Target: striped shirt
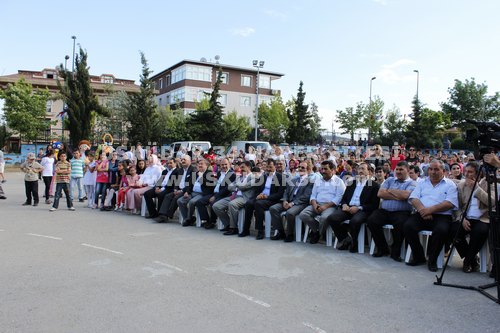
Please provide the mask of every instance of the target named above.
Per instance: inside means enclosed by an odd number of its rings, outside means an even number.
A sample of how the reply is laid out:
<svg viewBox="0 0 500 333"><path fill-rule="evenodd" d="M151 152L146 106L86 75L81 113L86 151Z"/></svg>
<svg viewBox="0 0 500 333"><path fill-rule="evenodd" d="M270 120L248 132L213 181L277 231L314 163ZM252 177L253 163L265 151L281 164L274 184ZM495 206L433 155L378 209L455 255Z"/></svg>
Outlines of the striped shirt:
<svg viewBox="0 0 500 333"><path fill-rule="evenodd" d="M62 174L57 171L57 170L62 171L71 171L71 166L70 162L66 161L64 162L60 161L56 163L56 183L70 183L70 174Z"/></svg>
<svg viewBox="0 0 500 333"><path fill-rule="evenodd" d="M71 178L83 178L84 174L84 168L85 164L83 159L78 159L74 158L70 160L71 166Z"/></svg>
<svg viewBox="0 0 500 333"><path fill-rule="evenodd" d="M409 178L405 180L401 181L394 177L390 177L382 183L381 188L384 189L394 189L399 190L408 191L412 192L416 186L416 182ZM412 207L407 200L394 200L384 199L381 204L381 208L391 212L396 211L411 211Z"/></svg>

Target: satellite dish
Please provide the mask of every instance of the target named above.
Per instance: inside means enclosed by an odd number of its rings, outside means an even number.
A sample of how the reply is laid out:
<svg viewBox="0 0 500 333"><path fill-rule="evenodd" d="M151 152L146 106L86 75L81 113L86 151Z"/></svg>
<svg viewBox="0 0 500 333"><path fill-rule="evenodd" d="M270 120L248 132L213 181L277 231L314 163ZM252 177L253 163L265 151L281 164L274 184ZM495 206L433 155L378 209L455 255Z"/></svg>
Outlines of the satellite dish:
<svg viewBox="0 0 500 333"><path fill-rule="evenodd" d="M220 58L220 56L218 55L217 56L216 54L215 59L217 62Z"/></svg>
<svg viewBox="0 0 500 333"><path fill-rule="evenodd" d="M207 59L204 57L203 56L200 60L200 62L207 62Z"/></svg>

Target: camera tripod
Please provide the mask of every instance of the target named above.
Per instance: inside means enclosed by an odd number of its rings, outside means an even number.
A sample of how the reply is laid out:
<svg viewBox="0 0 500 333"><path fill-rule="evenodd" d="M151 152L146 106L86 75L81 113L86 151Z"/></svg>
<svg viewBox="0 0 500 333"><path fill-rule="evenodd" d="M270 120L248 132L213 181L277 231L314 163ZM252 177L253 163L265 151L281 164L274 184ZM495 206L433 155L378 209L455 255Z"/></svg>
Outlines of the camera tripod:
<svg viewBox="0 0 500 333"><path fill-rule="evenodd" d="M464 289L477 291L487 297L499 304L500 304L500 271L499 266L500 262L500 216L498 196L498 191L496 173L496 169L483 162L478 171L472 191L465 208L460 219L460 225L454 237L449 255L444 265L441 275L436 277L437 281L433 283L436 285ZM490 245L493 249L493 272L494 282L489 284L478 286L469 286L445 283L442 282L445 272L452 257L453 250L455 246L463 222L469 209L475 190L481 175L481 171L485 172L487 184L488 202L488 211L490 224L489 239ZM496 287L497 291L496 297L485 290ZM494 198L491 197L490 193L494 193ZM492 185L494 187L492 192Z"/></svg>

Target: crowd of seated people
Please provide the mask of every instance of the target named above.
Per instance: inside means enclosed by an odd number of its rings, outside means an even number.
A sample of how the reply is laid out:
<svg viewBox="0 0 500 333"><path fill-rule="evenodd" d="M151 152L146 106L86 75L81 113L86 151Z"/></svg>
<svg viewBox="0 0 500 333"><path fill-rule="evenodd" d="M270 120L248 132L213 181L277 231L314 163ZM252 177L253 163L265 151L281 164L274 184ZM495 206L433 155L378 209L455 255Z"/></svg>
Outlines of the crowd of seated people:
<svg viewBox="0 0 500 333"><path fill-rule="evenodd" d="M288 149L277 148L270 152L254 149L244 152L232 152L227 156L217 156L212 152L182 152L165 158L163 165L157 155L151 153L127 155L120 162L115 155L87 153L84 166L84 182L89 202L88 207L104 210L127 211L131 214L138 214L145 203L147 218L163 223L173 219L177 211L183 227L193 226L198 218L205 229L213 229L220 220L222 236L249 237L253 227L257 241L265 238L264 221L268 212L271 220L271 240L289 242L304 235L295 235L295 222L298 217L308 229L309 234L305 236L312 245L321 242L330 227L337 240L337 249L357 252L358 247L365 247L365 240L358 237L364 224L371 233L376 249L373 254L375 258L387 256L401 262L401 249L405 241L412 250L412 258L406 265L414 266L426 264L430 271L437 271L437 259L443 247L454 241L459 254L463 261L463 272L478 271L478 253L487 240L489 231L488 200L495 194L487 192L486 183L473 156L463 153L447 155L440 152L431 155L411 147L407 151L395 146L391 154L382 152L382 147L375 145L372 151L345 156L331 149L295 154ZM419 239L419 233L423 230L433 231L425 253ZM385 239L383 227L391 225L392 243ZM239 214L244 214L243 223L239 223ZM472 195L471 205L465 204Z"/></svg>

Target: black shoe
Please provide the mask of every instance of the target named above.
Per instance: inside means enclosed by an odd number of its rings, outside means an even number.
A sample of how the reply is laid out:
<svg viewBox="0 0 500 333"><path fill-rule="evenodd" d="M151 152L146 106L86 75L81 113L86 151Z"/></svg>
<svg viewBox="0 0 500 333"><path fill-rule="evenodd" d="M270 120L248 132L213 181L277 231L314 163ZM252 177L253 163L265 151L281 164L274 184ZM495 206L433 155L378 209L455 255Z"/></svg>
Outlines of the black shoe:
<svg viewBox="0 0 500 333"><path fill-rule="evenodd" d="M228 225L227 227L223 227L225 228L218 230L221 232L226 232L231 230L231 229Z"/></svg>
<svg viewBox="0 0 500 333"><path fill-rule="evenodd" d="M399 254L392 254L390 255L391 259L392 259L397 262L401 262L402 260Z"/></svg>
<svg viewBox="0 0 500 333"><path fill-rule="evenodd" d="M229 229L222 234L224 235L238 235L238 229L236 228L227 228ZM242 237L244 236L240 236L238 237Z"/></svg>
<svg viewBox="0 0 500 333"><path fill-rule="evenodd" d="M146 219L154 219L160 215L158 213L154 213L154 214L146 216Z"/></svg>
<svg viewBox="0 0 500 333"><path fill-rule="evenodd" d="M314 244L318 243L320 236L320 235L319 231L311 231L309 237L310 235L310 244Z"/></svg>
<svg viewBox="0 0 500 333"><path fill-rule="evenodd" d="M83 199L79 199L79 202L84 202L84 199L82 198Z"/></svg>
<svg viewBox="0 0 500 333"><path fill-rule="evenodd" d="M168 217L163 215L159 215L155 217L154 216L154 220L159 223L164 223L168 222Z"/></svg>
<svg viewBox="0 0 500 333"><path fill-rule="evenodd" d="M278 231L276 234L276 235L271 236L270 239L273 240L280 240L285 239L285 235L284 232Z"/></svg>
<svg viewBox="0 0 500 333"><path fill-rule="evenodd" d="M284 242L289 243L289 242L293 242L295 238L293 234L288 234L290 235L286 235L284 239Z"/></svg>
<svg viewBox="0 0 500 333"><path fill-rule="evenodd" d="M438 268L436 262L434 261L430 261L429 259L428 266L428 270L432 272L437 272Z"/></svg>
<svg viewBox="0 0 500 333"><path fill-rule="evenodd" d="M420 259L422 260L412 260L406 263L406 265L411 266L418 266L426 264L426 260L424 259Z"/></svg>
<svg viewBox="0 0 500 333"><path fill-rule="evenodd" d="M244 231L240 233L239 232L238 237L244 237L249 236L249 231Z"/></svg>
<svg viewBox="0 0 500 333"><path fill-rule="evenodd" d="M377 251L373 253L373 255L372 256L376 258L386 256L390 254L390 251L386 248L384 249L380 249L382 250L377 249Z"/></svg>
<svg viewBox="0 0 500 333"><path fill-rule="evenodd" d="M34 206L38 206L38 202L36 202L32 205Z"/></svg>
<svg viewBox="0 0 500 333"><path fill-rule="evenodd" d="M213 229L215 227L215 223L211 222L207 222L204 224L204 228L207 229Z"/></svg>
<svg viewBox="0 0 500 333"><path fill-rule="evenodd" d="M193 225L193 221L190 219L186 219L182 224L183 228L184 227L192 226Z"/></svg>
<svg viewBox="0 0 500 333"><path fill-rule="evenodd" d="M0 199L6 199L8 198L4 196L0 196Z"/></svg>
<svg viewBox="0 0 500 333"><path fill-rule="evenodd" d="M352 240L349 236L347 237L339 243L337 249L342 251L344 250L348 250L350 245L352 241Z"/></svg>
<svg viewBox="0 0 500 333"><path fill-rule="evenodd" d="M264 231L260 230L258 230L258 232L256 236L256 240L260 240L264 239L265 236Z"/></svg>
<svg viewBox="0 0 500 333"><path fill-rule="evenodd" d="M31 206L31 203L27 202L25 202L21 205L24 206Z"/></svg>
<svg viewBox="0 0 500 333"><path fill-rule="evenodd" d="M358 250L358 242L356 241L352 241L349 247L349 252L352 253L356 253Z"/></svg>

